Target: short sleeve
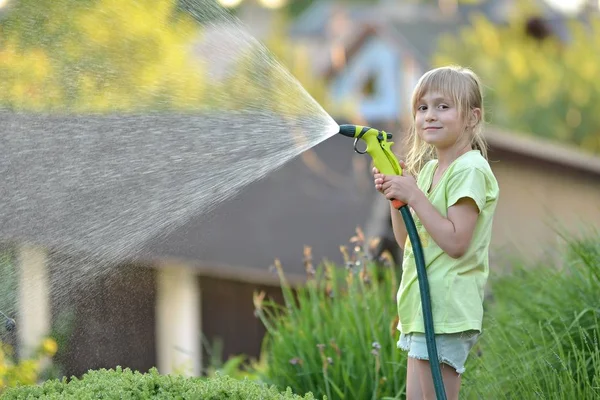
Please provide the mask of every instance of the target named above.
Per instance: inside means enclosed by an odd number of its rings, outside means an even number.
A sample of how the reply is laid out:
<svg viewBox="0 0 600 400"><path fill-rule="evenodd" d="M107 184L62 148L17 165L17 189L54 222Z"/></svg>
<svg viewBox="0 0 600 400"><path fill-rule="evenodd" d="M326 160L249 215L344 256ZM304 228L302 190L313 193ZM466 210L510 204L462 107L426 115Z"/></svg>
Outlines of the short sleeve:
<svg viewBox="0 0 600 400"><path fill-rule="evenodd" d="M447 206L449 207L457 203L462 198L468 197L474 200L480 212L481 212L486 202L486 178L484 173L476 168L472 167L460 170L450 176L446 188Z"/></svg>
<svg viewBox="0 0 600 400"><path fill-rule="evenodd" d="M423 192L427 192L429 188L426 185L431 183L431 177L434 165L436 161L434 160L429 160L423 167L419 173L417 180L417 185Z"/></svg>

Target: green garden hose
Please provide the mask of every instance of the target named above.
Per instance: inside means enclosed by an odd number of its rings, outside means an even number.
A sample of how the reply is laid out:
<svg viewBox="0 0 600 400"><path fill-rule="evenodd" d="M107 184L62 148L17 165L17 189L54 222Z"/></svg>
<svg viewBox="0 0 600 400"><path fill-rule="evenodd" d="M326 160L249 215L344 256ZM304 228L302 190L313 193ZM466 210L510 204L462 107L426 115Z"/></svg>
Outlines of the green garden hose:
<svg viewBox="0 0 600 400"><path fill-rule="evenodd" d="M431 361L438 359L437 345L435 339L432 308L427 275L421 243L418 232L408 206L404 205L399 209L404 220L406 227L408 236L412 246L415 260L424 320L425 333L428 355L434 355L434 357L429 356L432 375L437 398L439 400L445 400L446 396L439 362Z"/></svg>

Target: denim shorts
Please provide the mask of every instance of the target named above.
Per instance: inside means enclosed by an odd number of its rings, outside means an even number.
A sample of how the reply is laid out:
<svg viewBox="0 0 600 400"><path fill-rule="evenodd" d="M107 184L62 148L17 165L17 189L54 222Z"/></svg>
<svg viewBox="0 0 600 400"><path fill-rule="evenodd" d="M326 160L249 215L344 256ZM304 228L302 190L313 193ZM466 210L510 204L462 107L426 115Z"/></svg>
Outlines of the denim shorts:
<svg viewBox="0 0 600 400"><path fill-rule="evenodd" d="M447 364L454 368L459 375L465 372L465 363L470 351L477 341L480 335L479 331L472 330L470 331L448 334L440 334L436 335L436 344L439 362ZM411 333L407 334L401 333L400 338L397 344L397 347L408 352L408 357L423 360L429 360L425 336L423 333Z"/></svg>

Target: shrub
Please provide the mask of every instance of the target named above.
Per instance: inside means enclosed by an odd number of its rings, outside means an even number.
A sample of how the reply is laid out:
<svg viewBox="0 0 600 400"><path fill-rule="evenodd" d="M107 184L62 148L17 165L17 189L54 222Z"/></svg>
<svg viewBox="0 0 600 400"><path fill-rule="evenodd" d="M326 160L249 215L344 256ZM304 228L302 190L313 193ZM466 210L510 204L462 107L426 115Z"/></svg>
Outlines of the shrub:
<svg viewBox="0 0 600 400"><path fill-rule="evenodd" d="M364 238L360 230L353 240L354 250L350 256L341 248L346 257L346 269L325 262L316 272L313 268L309 248L305 250L306 255L305 266L310 278L305 286L294 289L287 283L279 262L275 266L279 273L285 302L284 306L264 300L264 293L255 294L254 302L257 316L261 319L267 330L263 349L268 367L264 380L281 388L289 386L296 393L313 392L317 397L326 395L328 399L362 399L394 397L405 391L406 357L396 346L396 301L397 280L393 268L368 262L364 250Z"/></svg>
<svg viewBox="0 0 600 400"><path fill-rule="evenodd" d="M136 372L118 367L110 370L105 369L90 371L80 379L73 377L69 382L66 378L62 380L49 380L38 386L26 386L8 389L2 399L19 399L36 398L45 399L74 398L82 400L89 399L192 399L215 400L229 399L250 400L282 400L301 399L312 400L316 398L311 394L301 397L293 394L290 389L282 393L275 388L247 380L238 380L225 376L218 376L212 379L196 378L189 378L179 375L160 375L154 367L147 373Z"/></svg>

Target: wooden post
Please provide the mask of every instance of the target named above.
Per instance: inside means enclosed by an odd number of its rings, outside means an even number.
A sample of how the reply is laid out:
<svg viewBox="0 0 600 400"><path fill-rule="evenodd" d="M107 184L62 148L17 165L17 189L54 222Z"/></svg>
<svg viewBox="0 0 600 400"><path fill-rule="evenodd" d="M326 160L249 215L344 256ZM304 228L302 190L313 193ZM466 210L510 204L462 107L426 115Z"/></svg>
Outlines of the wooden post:
<svg viewBox="0 0 600 400"><path fill-rule="evenodd" d="M156 336L157 340L157 368L161 374L181 374L187 376L200 376L202 363L201 356L201 301L198 277L188 268L182 265L168 264L160 267L157 272Z"/></svg>
<svg viewBox="0 0 600 400"><path fill-rule="evenodd" d="M40 345L44 337L49 334L51 326L51 318L47 264L47 255L45 249L29 245L22 245L18 252L19 275L18 296L18 313L17 330L20 358L31 356Z"/></svg>

